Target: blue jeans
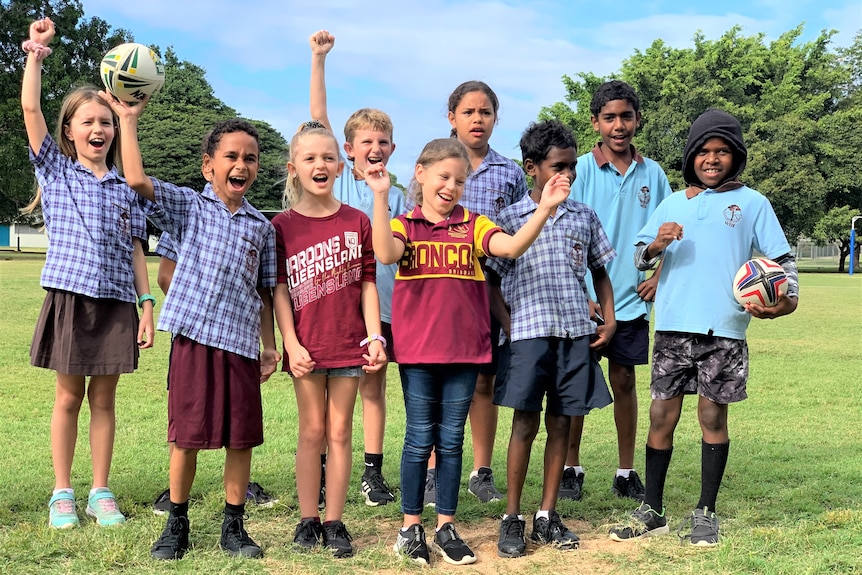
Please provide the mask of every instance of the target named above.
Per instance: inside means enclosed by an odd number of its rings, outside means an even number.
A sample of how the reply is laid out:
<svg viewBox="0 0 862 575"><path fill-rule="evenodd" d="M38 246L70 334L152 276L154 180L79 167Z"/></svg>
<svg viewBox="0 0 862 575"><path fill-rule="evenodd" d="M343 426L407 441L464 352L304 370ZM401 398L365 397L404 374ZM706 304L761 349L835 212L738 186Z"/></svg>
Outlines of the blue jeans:
<svg viewBox="0 0 862 575"><path fill-rule="evenodd" d="M408 515L419 515L423 510L424 490L428 461L432 448L436 451L436 508L439 515L455 515L461 478L464 428L475 388L479 365L472 364L409 364L399 366L406 412L406 431L401 463L402 512Z"/></svg>

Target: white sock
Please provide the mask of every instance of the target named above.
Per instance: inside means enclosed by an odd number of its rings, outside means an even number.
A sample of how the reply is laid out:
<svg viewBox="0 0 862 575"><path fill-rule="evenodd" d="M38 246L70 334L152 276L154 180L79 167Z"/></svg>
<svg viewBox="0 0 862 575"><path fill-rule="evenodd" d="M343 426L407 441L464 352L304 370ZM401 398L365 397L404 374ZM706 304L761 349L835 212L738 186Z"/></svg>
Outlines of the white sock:
<svg viewBox="0 0 862 575"><path fill-rule="evenodd" d="M53 490L52 495L56 495L60 493L66 492L70 494L74 495L74 490L71 488L59 488L61 489L57 489Z"/></svg>
<svg viewBox="0 0 862 575"><path fill-rule="evenodd" d="M89 495L91 496L95 493L97 489L102 489L107 488L104 486L102 487L94 487L89 491Z"/></svg>
<svg viewBox="0 0 862 575"><path fill-rule="evenodd" d="M549 519L549 510L540 510L536 512L535 517L535 518L539 519L540 518Z"/></svg>
<svg viewBox="0 0 862 575"><path fill-rule="evenodd" d="M517 516L519 520L524 521L524 517L522 514L518 514L518 516ZM502 518L503 520L507 520L506 519L511 516L508 514L504 514Z"/></svg>
<svg viewBox="0 0 862 575"><path fill-rule="evenodd" d="M629 474L634 470L632 469L626 469L619 468L616 472L616 476L626 478L628 478Z"/></svg>

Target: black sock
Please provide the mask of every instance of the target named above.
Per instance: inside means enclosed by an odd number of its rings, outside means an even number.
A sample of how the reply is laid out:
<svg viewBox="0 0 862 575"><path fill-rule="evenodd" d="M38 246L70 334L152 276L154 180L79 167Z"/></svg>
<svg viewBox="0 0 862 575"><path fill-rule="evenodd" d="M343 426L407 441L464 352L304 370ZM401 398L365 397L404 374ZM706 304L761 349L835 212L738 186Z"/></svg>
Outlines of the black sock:
<svg viewBox="0 0 862 575"><path fill-rule="evenodd" d="M245 514L245 502L239 505L235 505L225 502L224 514L226 518L229 516L241 516Z"/></svg>
<svg viewBox="0 0 862 575"><path fill-rule="evenodd" d="M729 453L729 442L718 444L709 444L702 440L702 462L701 493L697 508L701 509L705 507L715 512L715 508L718 490L722 481Z"/></svg>
<svg viewBox="0 0 862 575"><path fill-rule="evenodd" d="M189 500L184 501L186 502L180 503L170 502L170 515L177 517L188 517Z"/></svg>
<svg viewBox="0 0 862 575"><path fill-rule="evenodd" d="M380 469L382 466L383 454L374 454L365 452L365 466Z"/></svg>
<svg viewBox="0 0 862 575"><path fill-rule="evenodd" d="M646 449L645 476L645 492L644 503L648 505L658 513L663 513L663 494L665 481L672 455L673 447L663 450L651 448L647 444Z"/></svg>

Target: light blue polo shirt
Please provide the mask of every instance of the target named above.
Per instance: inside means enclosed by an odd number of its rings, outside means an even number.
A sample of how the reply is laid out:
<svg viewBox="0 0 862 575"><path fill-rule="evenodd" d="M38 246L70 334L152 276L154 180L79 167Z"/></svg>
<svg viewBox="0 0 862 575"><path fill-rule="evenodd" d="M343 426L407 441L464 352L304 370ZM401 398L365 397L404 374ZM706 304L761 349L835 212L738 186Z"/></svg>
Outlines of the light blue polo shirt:
<svg viewBox="0 0 862 575"><path fill-rule="evenodd" d="M579 157L576 169L577 176L569 198L585 203L595 211L618 257L606 266L614 290L615 316L618 321L630 321L643 316L649 319L651 304L643 301L637 294L636 288L646 277L645 272L638 270L633 263L635 251L634 239L661 202L673 192L663 170L655 161L641 156L632 147L634 160L623 176L606 158L599 143L591 151ZM587 284L591 299L596 299L591 277L587 277Z"/></svg>
<svg viewBox="0 0 862 575"><path fill-rule="evenodd" d="M336 179L333 188L333 196L343 203L364 212L373 222L373 193L365 180L356 180L352 172L352 164L345 162L345 166L341 176ZM377 261L377 274L376 283L380 305L381 321L391 324L392 296L397 264L385 265ZM389 214L391 219L406 212L405 197L400 189L393 187L389 194Z"/></svg>
<svg viewBox="0 0 862 575"><path fill-rule="evenodd" d="M689 200L684 192L674 193L660 205L636 238L635 242L649 244L654 240L661 224L674 221L683 227L683 238L672 242L662 255L663 265L657 289L655 323L655 330L705 334L743 340L751 317L734 299L732 286L735 275L740 266L751 258L755 249L772 260L791 250L769 200L754 189L743 186L734 190L719 192L707 189Z"/></svg>

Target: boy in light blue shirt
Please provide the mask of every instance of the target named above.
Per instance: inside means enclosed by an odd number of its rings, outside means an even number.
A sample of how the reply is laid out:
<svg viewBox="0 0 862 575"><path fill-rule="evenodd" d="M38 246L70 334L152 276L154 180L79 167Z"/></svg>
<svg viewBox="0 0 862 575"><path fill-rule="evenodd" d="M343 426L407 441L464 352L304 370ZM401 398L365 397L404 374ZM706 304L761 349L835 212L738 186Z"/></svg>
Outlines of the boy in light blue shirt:
<svg viewBox="0 0 862 575"><path fill-rule="evenodd" d="M767 198L737 180L746 165L747 152L738 120L724 111L709 109L692 124L683 156L683 175L689 187L665 199L636 238L635 263L639 269L648 269L661 259L656 300L656 327L652 368L650 426L646 449L646 480L644 501L632 514L631 524L612 528L610 534L612 540L625 541L669 532L663 506L663 491L673 448L673 438L685 394L698 394L698 416L702 433L701 495L695 510L689 515L690 529L683 539L695 546L711 547L719 544L719 522L714 509L729 454L728 405L747 398L748 356L745 332L751 317L774 318L794 312L799 298L796 264L778 220ZM780 264L788 277L788 291L771 308L753 304L739 305L732 294L733 279L739 267L751 258L754 249Z"/></svg>

